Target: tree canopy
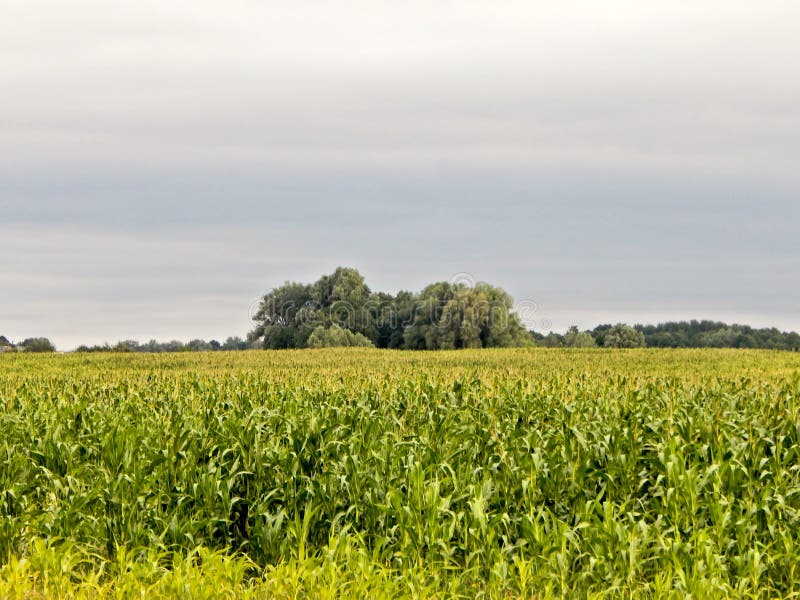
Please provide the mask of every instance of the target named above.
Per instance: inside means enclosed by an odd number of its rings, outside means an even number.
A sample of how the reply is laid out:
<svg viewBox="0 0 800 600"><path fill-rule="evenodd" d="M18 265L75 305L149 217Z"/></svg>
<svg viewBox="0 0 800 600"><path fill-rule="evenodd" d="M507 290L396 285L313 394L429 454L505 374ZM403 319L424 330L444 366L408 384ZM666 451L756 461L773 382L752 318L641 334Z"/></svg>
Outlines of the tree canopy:
<svg viewBox="0 0 800 600"><path fill-rule="evenodd" d="M177 352L208 351L225 351L244 350L252 348L247 342L239 337L228 337L223 344L213 339L207 342L201 339L195 339L186 343L176 340L165 342L159 342L154 339L144 343L133 340L124 340L112 346L108 344L88 346L83 344L77 348L76 352L127 352L150 353Z"/></svg>
<svg viewBox="0 0 800 600"><path fill-rule="evenodd" d="M605 332L603 346L607 348L636 348L645 347L646 343L644 334L630 326L623 324L617 324Z"/></svg>
<svg viewBox="0 0 800 600"><path fill-rule="evenodd" d="M605 324L599 325L591 331L579 332L577 327L572 327L566 334L550 333L546 335L533 331L530 332L539 346L556 347L590 345L587 338L591 337L595 345L602 347L629 347L625 344L635 344L639 346L673 348L701 348L705 347L726 348L751 348L800 351L800 334L793 332L784 332L774 328L756 329L750 326L736 324L730 325L720 322L691 320L693 321L667 322L656 325L617 325ZM631 329L641 334L644 340L633 334ZM577 342L579 335L582 343Z"/></svg>
<svg viewBox="0 0 800 600"><path fill-rule="evenodd" d="M418 294L402 291L394 296L385 292L372 292L358 270L342 267L310 284L289 282L269 292L263 297L254 318L256 325L247 338L265 348L297 348L327 345L372 345L383 348L428 349L450 349L533 345L533 341L513 311L513 300L505 291L485 283L468 286L462 283L438 282L427 286Z"/></svg>
<svg viewBox="0 0 800 600"><path fill-rule="evenodd" d="M336 325L332 325L328 327L322 326L317 327L311 334L308 339L308 348L335 347L375 347L371 340L360 333L356 333Z"/></svg>
<svg viewBox="0 0 800 600"><path fill-rule="evenodd" d="M757 329L750 326L737 324L728 325L724 323L706 320L702 321L692 320L693 321L670 322L657 325L639 325L635 327L645 335L647 346L658 347L719 347L800 350L800 334L793 332L783 332L774 327Z"/></svg>
<svg viewBox="0 0 800 600"><path fill-rule="evenodd" d="M564 336L563 341L565 346L569 347L582 348L596 347L596 343L595 340L589 331L584 331L582 332L578 330L577 326L572 326Z"/></svg>
<svg viewBox="0 0 800 600"><path fill-rule="evenodd" d="M28 338L18 344L18 346L26 352L55 352L55 347L48 338L39 337L37 338Z"/></svg>

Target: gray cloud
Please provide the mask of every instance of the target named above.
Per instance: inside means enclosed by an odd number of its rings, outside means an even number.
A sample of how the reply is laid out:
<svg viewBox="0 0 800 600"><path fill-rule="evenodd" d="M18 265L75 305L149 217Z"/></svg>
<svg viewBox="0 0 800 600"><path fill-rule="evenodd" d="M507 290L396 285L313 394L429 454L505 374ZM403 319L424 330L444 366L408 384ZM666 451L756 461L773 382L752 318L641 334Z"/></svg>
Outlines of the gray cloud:
<svg viewBox="0 0 800 600"><path fill-rule="evenodd" d="M376 2L367 0L276 2L136 2L12 0L4 5L0 36L0 228L5 256L0 266L0 332L13 337L51 334L61 346L129 337L218 337L247 331L246 311L253 297L286 279L310 280L341 263L360 267L375 288L418 287L465 271L503 285L519 299L535 299L556 328L602 321L707 316L800 328L796 277L800 256L794 240L800 219L798 162L800 139L800 41L795 32L800 10L796 1L611 2Z"/></svg>
<svg viewBox="0 0 800 600"><path fill-rule="evenodd" d="M612 5L570 1L557 6L525 2L407 3L238 2L221 9L217 3L194 2L115 4L82 1L77 3L14 2L0 30L3 56L0 78L3 87L4 141L0 147L15 165L46 163L139 165L420 166L436 162L474 165L640 165L705 171L722 169L794 178L793 161L800 135L800 84L793 75L800 69L800 48L794 30L800 11L795 2L616 2Z"/></svg>

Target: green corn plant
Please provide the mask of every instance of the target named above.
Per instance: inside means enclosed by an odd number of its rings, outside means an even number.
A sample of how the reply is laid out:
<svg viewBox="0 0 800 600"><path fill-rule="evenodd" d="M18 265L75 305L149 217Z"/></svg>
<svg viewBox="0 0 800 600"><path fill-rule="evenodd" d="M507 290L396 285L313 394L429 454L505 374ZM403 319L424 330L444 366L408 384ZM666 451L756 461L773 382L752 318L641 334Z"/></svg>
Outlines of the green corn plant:
<svg viewBox="0 0 800 600"><path fill-rule="evenodd" d="M307 351L145 355L37 356L13 353L0 356L0 597L202 597L659 598L710 597L774 598L800 595L800 357L791 353L728 350L630 351L527 349L419 353L353 349Z"/></svg>

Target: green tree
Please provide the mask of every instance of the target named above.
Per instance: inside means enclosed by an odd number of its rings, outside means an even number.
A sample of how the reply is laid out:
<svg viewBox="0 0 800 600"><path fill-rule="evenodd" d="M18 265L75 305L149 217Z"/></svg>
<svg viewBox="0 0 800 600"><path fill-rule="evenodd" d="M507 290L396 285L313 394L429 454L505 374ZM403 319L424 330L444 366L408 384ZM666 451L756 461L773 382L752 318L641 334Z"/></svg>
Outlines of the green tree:
<svg viewBox="0 0 800 600"><path fill-rule="evenodd" d="M701 347L714 347L719 348L730 347L734 347L738 337L737 333L733 328L728 327L706 332L698 336L698 342Z"/></svg>
<svg viewBox="0 0 800 600"><path fill-rule="evenodd" d="M447 282L439 282L426 286L414 301L411 310L410 321L404 329L404 348L409 349L434 349L441 348L441 337L436 330L440 323L444 308L455 296L457 287Z"/></svg>
<svg viewBox="0 0 800 600"><path fill-rule="evenodd" d="M396 296L382 292L373 293L366 305L364 311L371 323L371 337L378 348L404 348L404 332L407 325L411 322L415 297L413 293L408 291L399 291Z"/></svg>
<svg viewBox="0 0 800 600"><path fill-rule="evenodd" d="M257 311L253 317L256 326L248 335L248 342L260 342L264 348L287 348L302 347L313 329L313 323L316 318L315 313L310 307L311 299L311 286L298 283L289 282L269 292L262 298Z"/></svg>
<svg viewBox="0 0 800 600"><path fill-rule="evenodd" d="M550 347L561 347L564 345L563 340L563 336L555 332L551 332L546 335L530 329L529 334L535 346Z"/></svg>
<svg viewBox="0 0 800 600"><path fill-rule="evenodd" d="M512 309L513 301L507 293L500 289L481 282L474 287L441 282L425 288L415 306L415 317L413 323L405 330L406 347L414 349L450 349L517 346L532 345L532 341Z"/></svg>
<svg viewBox="0 0 800 600"><path fill-rule="evenodd" d="M374 347L374 345L367 337L362 334L353 332L342 328L337 325L332 325L328 327L320 326L314 329L308 339L308 347L312 348L333 347Z"/></svg>
<svg viewBox="0 0 800 600"><path fill-rule="evenodd" d="M355 306L359 306L365 303L369 297L370 291L362 275L355 268L339 267L330 275L325 275L312 285L310 291L311 298L315 305L322 307L331 306L337 302L345 302Z"/></svg>
<svg viewBox="0 0 800 600"><path fill-rule="evenodd" d="M576 326L572 326L564 336L563 340L566 347L583 348L596 347L596 343L590 332L586 331L580 332Z"/></svg>
<svg viewBox="0 0 800 600"><path fill-rule="evenodd" d="M204 340L200 339L193 339L187 343L185 347L187 351L209 351L213 348L209 343Z"/></svg>
<svg viewBox="0 0 800 600"><path fill-rule="evenodd" d="M55 347L48 338L40 337L38 338L29 338L20 343L20 347L26 352L38 352L42 353L47 352L55 352Z"/></svg>
<svg viewBox="0 0 800 600"><path fill-rule="evenodd" d="M238 337L228 337L222 345L221 349L226 351L243 350L247 349L248 345L246 341Z"/></svg>
<svg viewBox="0 0 800 600"><path fill-rule="evenodd" d="M639 348L645 346L645 337L643 333L625 324L618 324L605 331L604 339L604 346L608 348Z"/></svg>
<svg viewBox="0 0 800 600"><path fill-rule="evenodd" d="M614 325L608 324L602 324L595 327L592 331L592 335L595 340L596 344L601 347L605 347L605 337L608 331L612 329Z"/></svg>

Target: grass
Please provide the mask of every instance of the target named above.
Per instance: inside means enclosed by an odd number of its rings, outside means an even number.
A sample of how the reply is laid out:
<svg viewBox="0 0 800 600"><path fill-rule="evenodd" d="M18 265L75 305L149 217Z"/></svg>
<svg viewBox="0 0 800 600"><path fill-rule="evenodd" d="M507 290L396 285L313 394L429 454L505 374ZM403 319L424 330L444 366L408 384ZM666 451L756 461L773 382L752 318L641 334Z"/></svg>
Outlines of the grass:
<svg viewBox="0 0 800 600"><path fill-rule="evenodd" d="M643 597L791 597L800 591L800 354L753 351L633 351L528 349L423 353L364 350L332 350L156 355L2 355L0 370L0 597L254 597L464 597Z"/></svg>

